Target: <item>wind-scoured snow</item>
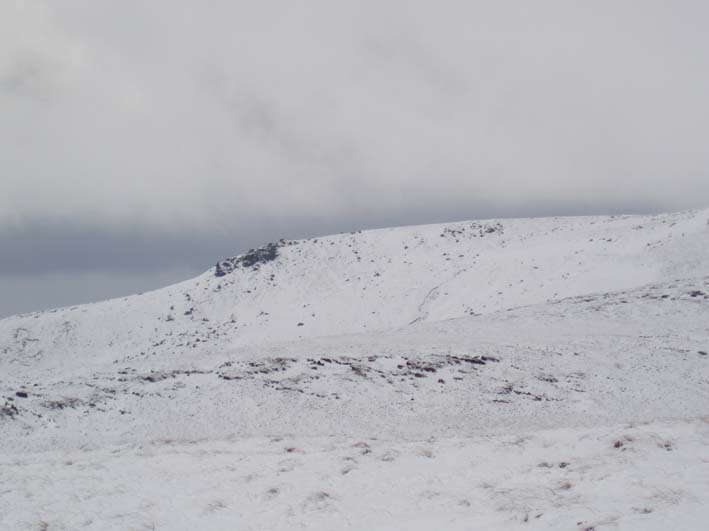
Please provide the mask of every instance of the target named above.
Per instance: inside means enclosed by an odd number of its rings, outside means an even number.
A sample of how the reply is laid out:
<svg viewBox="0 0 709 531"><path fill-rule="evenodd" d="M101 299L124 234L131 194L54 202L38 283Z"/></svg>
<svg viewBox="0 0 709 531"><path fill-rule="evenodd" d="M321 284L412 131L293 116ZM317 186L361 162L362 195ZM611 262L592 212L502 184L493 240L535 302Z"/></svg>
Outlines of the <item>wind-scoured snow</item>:
<svg viewBox="0 0 709 531"><path fill-rule="evenodd" d="M0 474L8 486L0 489L0 529L148 529L604 529L700 529L709 518L709 450L709 210L662 215L477 221L350 233L308 240L281 241L220 262L198 278L152 292L100 303L17 316L0 321ZM130 486L142 473L146 483L136 490ZM186 500L174 511L172 498Z"/></svg>
<svg viewBox="0 0 709 531"><path fill-rule="evenodd" d="M516 435L408 441L382 439L302 438L285 437L190 441L158 440L140 445L0 456L0 470L7 481L0 492L0 510L6 510L5 529L75 529L128 530L176 529L241 530L288 529L329 530L516 530L704 530L707 516L706 493L709 488L709 421L696 420L606 427L580 430L556 429Z"/></svg>

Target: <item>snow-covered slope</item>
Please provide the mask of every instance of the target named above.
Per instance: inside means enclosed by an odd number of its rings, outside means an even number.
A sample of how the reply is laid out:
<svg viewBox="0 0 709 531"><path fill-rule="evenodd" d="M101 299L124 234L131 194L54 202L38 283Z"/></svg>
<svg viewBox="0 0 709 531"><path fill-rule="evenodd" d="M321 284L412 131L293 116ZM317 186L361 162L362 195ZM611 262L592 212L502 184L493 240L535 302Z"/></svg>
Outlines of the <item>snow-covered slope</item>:
<svg viewBox="0 0 709 531"><path fill-rule="evenodd" d="M139 445L0 456L0 469L4 482L0 489L0 523L3 530L121 531L130 530L258 530L459 531L608 531L705 531L708 514L706 493L709 489L709 422L701 419L571 430L557 429L514 435L408 441L372 438L363 439L282 437L192 441L157 440Z"/></svg>
<svg viewBox="0 0 709 531"><path fill-rule="evenodd" d="M382 437L422 438L522 431L559 426L576 427L709 414L709 276L615 292L582 296L483 315L415 325L391 330L240 347L223 353L196 350L182 355L149 356L107 363L99 369L76 367L39 374L23 366L5 374L0 391L10 398L18 391L25 395L10 402L17 410L12 422L0 423L5 437L4 446L39 449L134 442L164 438L180 440L271 435Z"/></svg>
<svg viewBox="0 0 709 531"><path fill-rule="evenodd" d="M195 279L145 294L93 304L13 317L0 321L0 371L27 364L33 371L100 366L109 361L126 361L149 356L189 357L198 352L222 352L237 346L383 329L492 312L584 294L631 288L649 283L709 275L709 210L657 216L589 217L487 221L376 230L298 241L280 242L264 252L226 261Z"/></svg>
<svg viewBox="0 0 709 531"><path fill-rule="evenodd" d="M100 303L14 317L0 321L0 473L9 487L0 487L0 529L586 529L702 529L709 516L709 440L709 210L664 215L484 221L380 230L275 244L222 262L196 279L145 294Z"/></svg>

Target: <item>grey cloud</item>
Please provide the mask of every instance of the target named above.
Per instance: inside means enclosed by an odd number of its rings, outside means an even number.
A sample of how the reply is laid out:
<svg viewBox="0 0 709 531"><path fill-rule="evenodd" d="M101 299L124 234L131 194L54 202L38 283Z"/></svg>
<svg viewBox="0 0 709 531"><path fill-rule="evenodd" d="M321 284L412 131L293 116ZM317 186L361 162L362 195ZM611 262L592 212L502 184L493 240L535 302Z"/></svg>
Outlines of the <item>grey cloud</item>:
<svg viewBox="0 0 709 531"><path fill-rule="evenodd" d="M0 51L0 74L13 89L0 95L0 106L7 110L0 132L7 153L0 161L5 194L0 199L0 222L19 223L41 218L46 212L82 223L116 224L135 223L159 229L179 225L186 229L209 226L214 215L235 226L264 216L385 216L401 202L430 209L455 198L501 205L576 203L587 197L600 204L661 204L668 210L709 204L709 159L703 139L709 136L709 108L704 101L709 85L709 38L697 22L709 14L705 3L624 2L584 4L543 1L534 5L479 2L362 2L343 4L316 2L302 6L217 1L198 6L184 2L123 2L107 6L81 0L69 4L37 3L30 10L19 0L4 3L19 30L3 35L10 45ZM39 83L52 101L51 109L18 103L17 94ZM41 58L34 67L16 68L24 56Z"/></svg>
<svg viewBox="0 0 709 531"><path fill-rule="evenodd" d="M41 84L43 73L39 65L28 62L19 62L11 68L8 68L0 79L0 85L5 93L12 95L21 95L36 92L36 87Z"/></svg>

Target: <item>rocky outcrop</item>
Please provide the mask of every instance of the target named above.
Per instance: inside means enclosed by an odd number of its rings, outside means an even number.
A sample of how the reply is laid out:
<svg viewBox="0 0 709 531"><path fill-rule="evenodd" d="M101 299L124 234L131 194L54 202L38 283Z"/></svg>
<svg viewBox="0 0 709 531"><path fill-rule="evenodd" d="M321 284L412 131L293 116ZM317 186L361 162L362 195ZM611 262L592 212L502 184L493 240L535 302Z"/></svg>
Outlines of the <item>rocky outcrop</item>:
<svg viewBox="0 0 709 531"><path fill-rule="evenodd" d="M225 259L217 263L215 267L215 277L221 277L232 272L239 267L257 269L263 264L276 260L278 256L278 248L284 244L283 240L276 243L271 243L259 248L250 250L246 253L235 257Z"/></svg>

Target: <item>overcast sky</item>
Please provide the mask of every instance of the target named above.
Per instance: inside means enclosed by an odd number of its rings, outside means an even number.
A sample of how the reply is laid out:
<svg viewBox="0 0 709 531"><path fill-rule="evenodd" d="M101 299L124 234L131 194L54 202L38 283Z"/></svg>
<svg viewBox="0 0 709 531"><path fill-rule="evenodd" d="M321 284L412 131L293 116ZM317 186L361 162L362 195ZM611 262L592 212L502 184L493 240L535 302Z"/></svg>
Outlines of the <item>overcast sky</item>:
<svg viewBox="0 0 709 531"><path fill-rule="evenodd" d="M566 1L321 1L149 0L1 0L0 5L0 315L139 292L197 274L221 258L276 238L308 236L361 228L484 217L662 211L709 206L709 31L709 3L703 0Z"/></svg>

